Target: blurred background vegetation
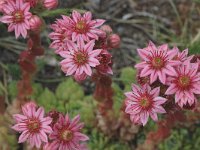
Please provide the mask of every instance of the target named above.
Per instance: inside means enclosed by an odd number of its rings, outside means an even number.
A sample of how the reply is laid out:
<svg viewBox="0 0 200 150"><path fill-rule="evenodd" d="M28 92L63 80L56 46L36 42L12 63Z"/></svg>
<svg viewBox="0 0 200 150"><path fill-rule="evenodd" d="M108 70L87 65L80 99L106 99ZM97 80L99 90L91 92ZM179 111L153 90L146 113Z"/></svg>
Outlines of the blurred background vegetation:
<svg viewBox="0 0 200 150"><path fill-rule="evenodd" d="M136 82L136 73L134 69L134 65L138 60L136 49L141 48L146 46L149 40L155 42L156 44L169 43L170 47L177 46L182 50L188 48L190 54L200 55L200 0L60 0L59 9L45 12L40 15L44 17L47 28L61 14L69 14L71 9L90 10L96 18L103 18L107 20L106 24L108 24L113 28L114 32L121 36L121 44L120 48L116 49L111 52L113 56L113 63L114 74L113 78L114 100L114 107L116 115L118 114L124 99L124 91L130 90L131 83ZM34 93L31 98L36 101L48 111L55 109L64 113L70 113L71 117L79 113L81 114L81 120L85 122L86 126L84 132L90 136L90 140L88 144L91 150L132 150L136 148L138 144L142 144L145 139L145 134L152 130L156 130L156 123L150 122L145 126L136 131L138 133L129 141L119 140L116 138L110 138L109 135L105 135L96 128L96 117L95 110L96 104L93 98L92 94L94 90L94 84L89 79L83 83L79 84L75 82L69 77L67 77L61 72L59 64L60 58L54 54L53 50L48 48L51 41L48 37L50 29L48 28L42 32L42 43L46 50L44 56L37 58L38 69L33 82ZM0 24L0 100L5 97L7 106L15 100L17 93L17 81L20 80L20 70L17 61L20 52L26 49L25 39L16 40L13 33L8 33L6 25ZM174 128L169 138L159 144L158 149L163 150L200 150L200 120L191 126L185 126L181 128ZM0 150L12 150L21 149L17 142L17 138L8 127L13 123L6 116L0 115Z"/></svg>

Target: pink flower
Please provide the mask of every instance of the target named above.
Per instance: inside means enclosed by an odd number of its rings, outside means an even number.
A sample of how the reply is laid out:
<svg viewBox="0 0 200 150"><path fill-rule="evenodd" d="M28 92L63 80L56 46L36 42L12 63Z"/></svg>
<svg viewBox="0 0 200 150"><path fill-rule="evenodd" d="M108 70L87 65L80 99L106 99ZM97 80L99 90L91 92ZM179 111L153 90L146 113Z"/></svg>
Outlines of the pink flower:
<svg viewBox="0 0 200 150"><path fill-rule="evenodd" d="M64 20L62 19L57 19L56 23L51 25L51 28L55 31L49 34L50 39L54 40L53 41L50 46L50 48L56 49L55 53L59 54L62 51L67 50L67 46L66 42L67 40L71 40L70 34L68 30L65 28L64 27ZM63 18L65 18L64 15Z"/></svg>
<svg viewBox="0 0 200 150"><path fill-rule="evenodd" d="M109 74L113 74L112 67L112 59L111 61L112 55L106 50L102 50L99 56L98 55L98 59L100 63L97 67L96 65L96 68L99 72L103 74L107 74L107 73Z"/></svg>
<svg viewBox="0 0 200 150"><path fill-rule="evenodd" d="M64 51L60 52L60 55L65 58L61 63L60 63L66 75L80 75L84 73L90 76L92 75L92 71L91 67L95 67L100 64L97 58L101 51L101 49L92 50L95 44L94 40L91 41L86 44L84 42L81 38L80 41L76 42L78 43L76 44L71 41L68 41L67 43L69 50L70 51Z"/></svg>
<svg viewBox="0 0 200 150"><path fill-rule="evenodd" d="M147 53L144 52L146 51L153 51L157 50L157 48L153 42L151 41L150 40L147 46L147 47L140 49L141 48L137 49L137 51L142 52L144 51L142 50L146 50L143 52L145 53L141 53L146 56L149 54ZM141 60L143 60L142 57L141 58L140 56Z"/></svg>
<svg viewBox="0 0 200 150"><path fill-rule="evenodd" d="M43 2L43 6L48 9L53 9L57 7L58 5L58 0L42 0Z"/></svg>
<svg viewBox="0 0 200 150"><path fill-rule="evenodd" d="M30 20L29 21L31 30L35 31L39 31L42 25L42 21L38 16L34 15L30 18Z"/></svg>
<svg viewBox="0 0 200 150"><path fill-rule="evenodd" d="M31 29L30 28L29 19L31 18L32 14L29 12L30 8L30 4L28 3L24 3L23 0L16 0L16 2L9 0L4 6L3 10L4 12L4 16L0 18L0 21L9 25L8 27L8 31L10 32L15 30L15 35L17 39L21 34L24 38L26 38L27 34L27 30Z"/></svg>
<svg viewBox="0 0 200 150"><path fill-rule="evenodd" d="M4 3L5 5L7 0L0 0L0 12L3 12Z"/></svg>
<svg viewBox="0 0 200 150"><path fill-rule="evenodd" d="M167 113L161 105L165 103L167 99L163 98L164 97L159 97L160 88L159 87L155 88L152 91L149 85L146 85L142 87L141 88L134 84L132 86L132 91L130 92L125 93L126 97L127 97L126 102L126 107L125 112L129 114L130 114L131 121L134 123L141 124L143 124L143 126L147 123L149 116L155 121L157 121L158 120L157 113Z"/></svg>
<svg viewBox="0 0 200 150"><path fill-rule="evenodd" d="M42 142L47 143L48 141L47 134L52 132L52 130L50 126L49 125L52 121L53 120L49 117L44 117L44 110L41 106L37 109L36 110L36 106L30 103L23 106L22 105L22 109L23 115L19 114L12 115L16 121L18 123L11 128L21 133L22 131L22 133L19 138L19 143L24 143L22 142L28 141L29 143L32 147L35 146L39 149L42 143Z"/></svg>
<svg viewBox="0 0 200 150"><path fill-rule="evenodd" d="M78 114L74 119L70 120L68 113L66 116L61 115L58 122L55 125L53 129L53 133L51 135L50 133L50 138L53 142L52 143L52 150L57 150L55 149L64 150L82 150L80 146L81 143L79 142L83 142L89 140L89 138L85 135L79 132L84 126L84 124L83 123L79 123L80 117Z"/></svg>
<svg viewBox="0 0 200 150"><path fill-rule="evenodd" d="M103 31L97 28L99 27L106 21L101 19L92 20L92 16L91 12L87 12L83 14L83 16L78 12L74 10L72 14L72 17L65 16L65 25L67 29L70 33L73 41L77 41L79 39L83 39L85 41L89 41L93 39L98 40L99 36L100 33L101 35Z"/></svg>
<svg viewBox="0 0 200 150"><path fill-rule="evenodd" d="M175 50L177 53L173 59L173 60L177 60L182 62L187 61L188 61L192 60L193 56L191 56L187 57L188 53L188 49L186 49L181 52L180 51L177 47L174 47L173 50Z"/></svg>
<svg viewBox="0 0 200 150"><path fill-rule="evenodd" d="M168 77L168 81L169 87L166 92L166 93L164 94L169 95L175 94L175 102L178 103L179 106L182 107L188 103L190 106L195 103L196 99L195 94L200 94L200 72L198 72L198 63L191 63L187 61L187 62L177 67L176 72L173 73L171 77Z"/></svg>
<svg viewBox="0 0 200 150"><path fill-rule="evenodd" d="M156 47L153 43L150 43L148 47L145 49L138 49L139 56L140 56L143 61L135 66L140 72L140 77L143 77L150 76L150 82L151 84L157 80L158 77L161 82L161 83L166 84L166 79L167 75L171 75L175 72L174 67L180 64L180 62L175 60L171 60L175 57L176 53L176 50L168 50L168 45L166 44L164 44L160 46L157 48Z"/></svg>

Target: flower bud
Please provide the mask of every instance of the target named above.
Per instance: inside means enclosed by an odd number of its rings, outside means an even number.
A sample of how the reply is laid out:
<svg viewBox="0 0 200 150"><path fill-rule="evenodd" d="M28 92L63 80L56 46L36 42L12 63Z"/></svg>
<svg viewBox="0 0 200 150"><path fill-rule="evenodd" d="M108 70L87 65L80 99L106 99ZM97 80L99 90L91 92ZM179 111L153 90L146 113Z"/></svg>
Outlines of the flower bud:
<svg viewBox="0 0 200 150"><path fill-rule="evenodd" d="M102 30L102 31L98 33L98 35L100 38L101 39L106 39L107 35L105 31Z"/></svg>
<svg viewBox="0 0 200 150"><path fill-rule="evenodd" d="M43 0L43 6L48 9L53 9L57 7L58 5L58 0Z"/></svg>
<svg viewBox="0 0 200 150"><path fill-rule="evenodd" d="M60 112L53 110L51 111L46 115L52 118L52 121L50 125L52 127L56 124L58 120L60 115L62 115Z"/></svg>
<svg viewBox="0 0 200 150"><path fill-rule="evenodd" d="M86 79L87 78L87 74L83 73L80 75L74 75L74 79L78 82L80 82Z"/></svg>
<svg viewBox="0 0 200 150"><path fill-rule="evenodd" d="M34 15L30 18L30 20L29 21L31 30L35 31L39 31L42 25L42 21L38 16Z"/></svg>
<svg viewBox="0 0 200 150"><path fill-rule="evenodd" d="M112 33L113 32L112 28L108 25L103 25L103 27L102 25L100 29L108 34Z"/></svg>
<svg viewBox="0 0 200 150"><path fill-rule="evenodd" d="M118 48L120 45L120 39L119 35L115 34L111 34L108 39L108 45L112 48Z"/></svg>

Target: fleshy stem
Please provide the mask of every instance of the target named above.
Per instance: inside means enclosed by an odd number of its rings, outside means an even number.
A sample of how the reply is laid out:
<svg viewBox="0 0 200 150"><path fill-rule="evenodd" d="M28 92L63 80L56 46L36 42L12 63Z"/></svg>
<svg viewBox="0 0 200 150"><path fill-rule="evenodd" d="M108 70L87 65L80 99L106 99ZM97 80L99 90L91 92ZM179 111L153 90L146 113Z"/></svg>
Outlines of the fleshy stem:
<svg viewBox="0 0 200 150"><path fill-rule="evenodd" d="M100 116L97 118L101 118L104 123L103 127L110 127L112 122L114 121L113 104L113 90L111 86L112 85L112 81L111 77L110 77L106 75L101 74L97 72L93 76L93 81L95 82L96 86L94 93L94 98L97 102L97 105L98 109L97 114ZM101 125L99 123L98 125L101 129L102 130L106 133L108 132L107 129L102 129Z"/></svg>
<svg viewBox="0 0 200 150"><path fill-rule="evenodd" d="M118 111L121 113L117 114L120 116L116 116L115 112L113 108L113 99L114 93L112 87L112 80L110 76L104 75L101 74L97 72L97 73L93 75L93 80L96 84L96 87L94 93L94 98L97 102L97 108L98 106L97 115L97 126L102 132L110 137L114 136L119 138L122 140L129 141L133 139L139 130L139 126L134 125L130 122L129 118L124 112L124 104L122 104L122 109Z"/></svg>
<svg viewBox="0 0 200 150"><path fill-rule="evenodd" d="M24 103L25 102L30 100L30 96L32 93L32 88L31 84L32 78L36 71L36 67L35 60L37 56L40 56L44 54L44 49L41 45L40 34L39 30L38 32L30 32L29 34L28 43L28 49L22 52L21 53L18 61L19 63L22 75L22 79L18 82L18 90L17 101L18 99L20 103L19 103L20 105Z"/></svg>

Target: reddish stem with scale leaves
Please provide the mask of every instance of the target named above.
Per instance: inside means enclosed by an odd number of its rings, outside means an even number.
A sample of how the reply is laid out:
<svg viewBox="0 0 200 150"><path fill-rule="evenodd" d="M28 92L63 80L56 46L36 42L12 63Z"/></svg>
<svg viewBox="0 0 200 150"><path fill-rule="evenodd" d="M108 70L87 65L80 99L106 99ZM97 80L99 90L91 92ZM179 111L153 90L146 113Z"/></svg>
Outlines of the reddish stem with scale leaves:
<svg viewBox="0 0 200 150"><path fill-rule="evenodd" d="M29 34L28 45L28 49L22 52L21 53L18 61L19 63L22 75L22 79L18 82L17 87L18 85L18 94L17 98L21 103L22 104L25 102L30 100L29 97L32 93L33 89L31 84L33 75L35 74L37 68L35 62L36 57L44 54L44 49L41 45L40 33L38 32L30 32Z"/></svg>

